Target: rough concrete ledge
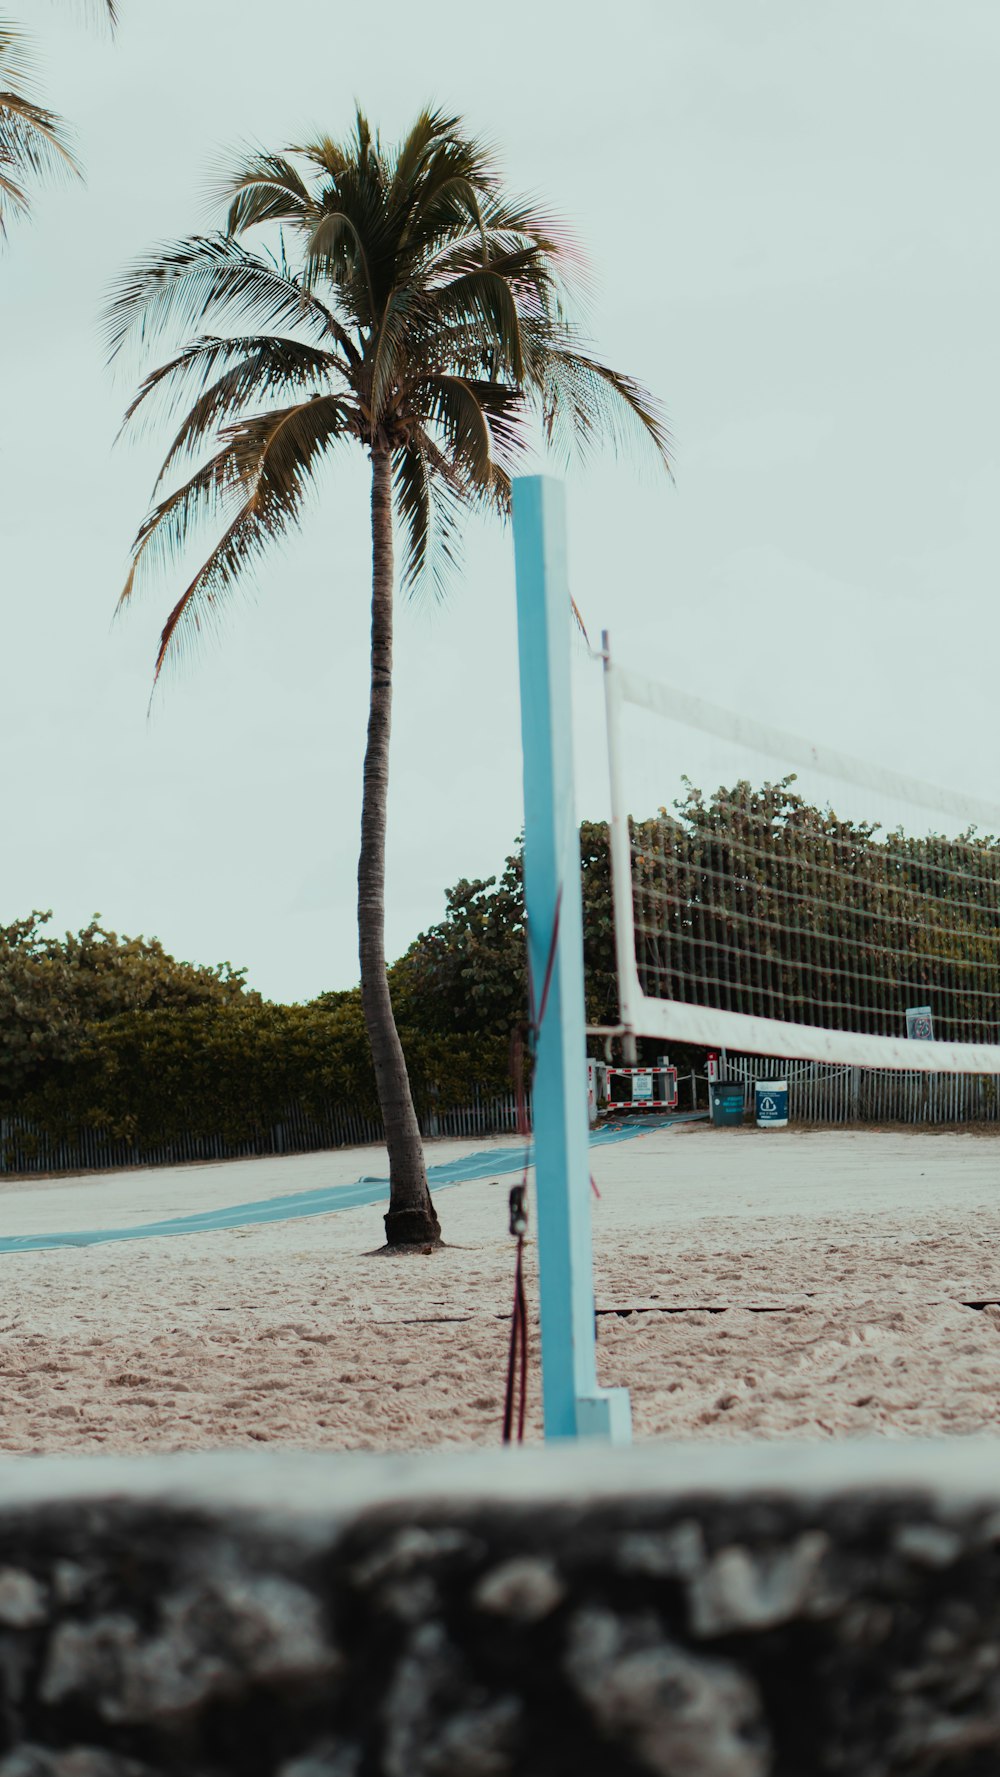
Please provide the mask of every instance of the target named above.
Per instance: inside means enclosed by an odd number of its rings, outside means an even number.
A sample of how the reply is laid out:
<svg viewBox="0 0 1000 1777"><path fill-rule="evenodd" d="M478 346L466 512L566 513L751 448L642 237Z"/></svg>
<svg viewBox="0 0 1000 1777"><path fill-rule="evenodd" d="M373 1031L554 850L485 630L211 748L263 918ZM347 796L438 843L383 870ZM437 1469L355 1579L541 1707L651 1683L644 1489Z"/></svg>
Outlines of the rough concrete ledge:
<svg viewBox="0 0 1000 1777"><path fill-rule="evenodd" d="M814 1777L901 1777L932 1772L978 1777L1000 1774L1000 1441L966 1440L929 1445L904 1441L802 1446L647 1446L625 1453L585 1447L431 1458L235 1455L139 1460L0 1460L0 1777L449 1777Z"/></svg>

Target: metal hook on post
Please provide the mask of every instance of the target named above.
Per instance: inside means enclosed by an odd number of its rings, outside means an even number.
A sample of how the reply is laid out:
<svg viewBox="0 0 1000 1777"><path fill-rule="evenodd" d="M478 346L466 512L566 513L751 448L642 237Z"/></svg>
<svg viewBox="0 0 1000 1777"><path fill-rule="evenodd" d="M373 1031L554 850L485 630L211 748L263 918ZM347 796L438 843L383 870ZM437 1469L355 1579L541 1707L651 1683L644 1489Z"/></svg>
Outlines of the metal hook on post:
<svg viewBox="0 0 1000 1777"><path fill-rule="evenodd" d="M517 1443L523 1442L525 1426L527 1382L527 1310L523 1274L523 1253L528 1224L527 1183L526 1178L511 1189L509 1195L509 1232L517 1241L514 1293L505 1395L502 1438L504 1444L511 1443L514 1433L515 1396L519 1396L517 1410Z"/></svg>

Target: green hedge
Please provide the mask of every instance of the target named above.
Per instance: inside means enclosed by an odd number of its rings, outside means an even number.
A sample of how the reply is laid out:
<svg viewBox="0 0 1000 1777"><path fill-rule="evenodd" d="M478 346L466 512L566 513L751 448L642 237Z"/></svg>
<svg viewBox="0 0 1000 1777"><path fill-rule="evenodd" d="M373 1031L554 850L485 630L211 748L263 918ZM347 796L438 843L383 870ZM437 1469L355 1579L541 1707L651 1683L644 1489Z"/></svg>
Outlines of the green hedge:
<svg viewBox="0 0 1000 1777"><path fill-rule="evenodd" d="M244 1004L130 1012L91 1027L70 1063L52 1070L17 1108L41 1130L65 1140L84 1129L95 1129L111 1139L126 1139L141 1148L166 1144L186 1133L236 1142L251 1140L279 1124L293 1103L311 1114L333 1101L377 1121L379 1113L373 1072L358 995L349 995L335 1007ZM472 1101L476 1087L499 1094L509 1089L508 1046L502 1039L423 1034L403 1028L401 1035L418 1110L445 1110Z"/></svg>

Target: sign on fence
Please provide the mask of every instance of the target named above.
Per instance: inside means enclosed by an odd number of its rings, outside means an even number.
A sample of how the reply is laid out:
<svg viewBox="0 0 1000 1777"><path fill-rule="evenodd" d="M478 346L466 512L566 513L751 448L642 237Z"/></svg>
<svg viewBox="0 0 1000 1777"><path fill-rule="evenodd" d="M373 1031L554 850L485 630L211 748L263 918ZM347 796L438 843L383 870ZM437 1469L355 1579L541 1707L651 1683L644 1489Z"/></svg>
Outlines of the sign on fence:
<svg viewBox="0 0 1000 1777"><path fill-rule="evenodd" d="M932 1009L928 1006L906 1008L906 1032L908 1040L917 1040L930 1041L934 1040Z"/></svg>

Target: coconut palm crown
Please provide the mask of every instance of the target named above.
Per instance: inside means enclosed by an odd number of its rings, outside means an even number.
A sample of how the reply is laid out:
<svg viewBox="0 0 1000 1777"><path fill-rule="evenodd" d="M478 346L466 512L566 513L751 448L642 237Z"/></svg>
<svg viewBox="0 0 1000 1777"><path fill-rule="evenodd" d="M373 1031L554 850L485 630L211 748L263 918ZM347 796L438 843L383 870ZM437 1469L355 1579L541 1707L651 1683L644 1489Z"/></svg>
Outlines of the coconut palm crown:
<svg viewBox="0 0 1000 1777"><path fill-rule="evenodd" d="M364 449L370 458L373 569L371 687L362 805L359 914L362 995L389 1149L392 1196L385 1226L390 1246L427 1245L438 1235L407 1078L389 999L384 952L384 854L391 684L394 530L400 534L404 585L428 578L440 589L454 564L459 523L468 511L510 512L511 476L542 437L555 450L639 441L666 463L668 442L659 406L635 382L596 359L568 310L577 257L567 231L537 207L505 193L494 156L453 117L426 110L399 144L387 149L359 112L349 141L316 140L283 153L254 152L225 179L226 228L162 247L130 268L116 286L107 314L112 355L137 339L145 349L173 333L176 349L143 380L126 420L165 406L175 425L150 512L136 536L124 602L150 570L176 564L203 519L217 527L213 546L177 598L163 628L153 674L214 615L221 600L297 519L324 460L346 444Z"/></svg>
<svg viewBox="0 0 1000 1777"><path fill-rule="evenodd" d="M40 103L35 91L36 61L30 45L19 25L0 18L0 237L5 235L13 218L29 214L32 184L62 172L80 173L64 120ZM114 28L117 21L117 0L93 0Z"/></svg>

